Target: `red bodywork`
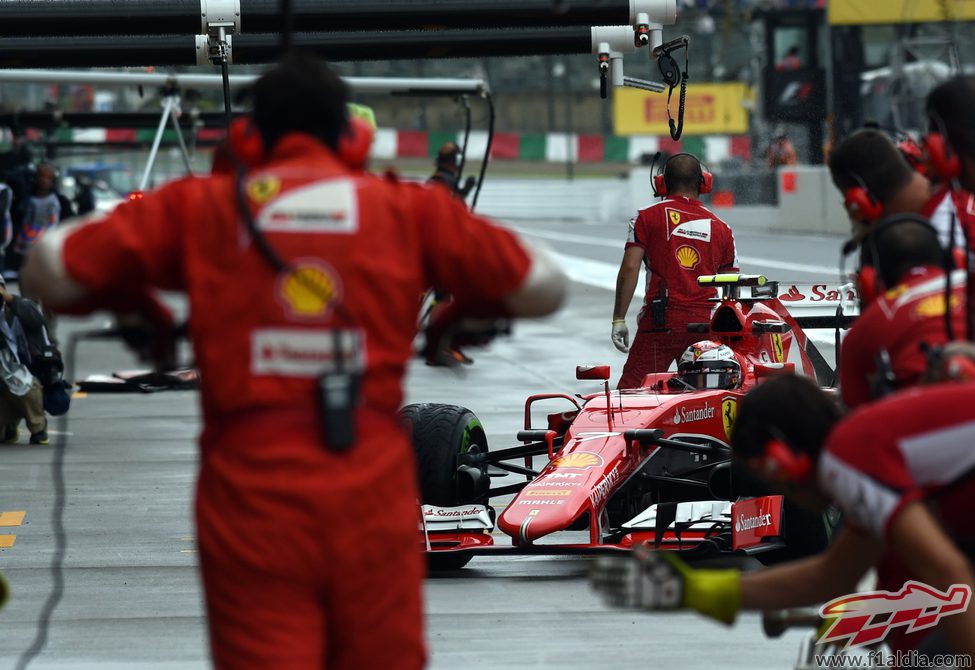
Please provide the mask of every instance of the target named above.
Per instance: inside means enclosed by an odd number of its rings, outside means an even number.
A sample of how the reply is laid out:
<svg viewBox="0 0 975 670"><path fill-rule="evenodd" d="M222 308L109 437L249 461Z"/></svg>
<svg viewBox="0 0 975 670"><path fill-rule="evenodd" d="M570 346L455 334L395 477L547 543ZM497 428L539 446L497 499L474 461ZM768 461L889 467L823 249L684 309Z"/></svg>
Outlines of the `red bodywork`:
<svg viewBox="0 0 975 670"><path fill-rule="evenodd" d="M776 297L760 301L727 299L720 301L712 316L710 332L702 332L701 340L711 339L731 346L743 364L743 384L735 390L683 391L667 384L673 373L648 374L640 388L589 395L579 410L549 416L549 429L559 431L559 424L570 421L561 450L511 501L497 519L497 527L510 537L515 547L527 548L542 537L566 529L588 512L589 544L575 546L626 548L655 539L654 531L641 530L608 538L606 502L651 459L666 448L626 441L624 431L634 429L660 429L666 438L728 445L740 400L748 390L766 376L788 370L815 377L814 367L806 351L806 336ZM762 525L733 532L735 550L752 547L780 534L782 502L781 496L744 500L732 506L732 519L764 515ZM670 531L659 540L661 548L684 548L704 539L708 533L689 529L678 537ZM530 410L536 401L563 397L576 404L573 397L555 393L528 397L525 410L525 430L533 429ZM445 545L460 549L471 545L455 536ZM484 535L478 535L477 544L483 547ZM766 332L770 326L786 332Z"/></svg>

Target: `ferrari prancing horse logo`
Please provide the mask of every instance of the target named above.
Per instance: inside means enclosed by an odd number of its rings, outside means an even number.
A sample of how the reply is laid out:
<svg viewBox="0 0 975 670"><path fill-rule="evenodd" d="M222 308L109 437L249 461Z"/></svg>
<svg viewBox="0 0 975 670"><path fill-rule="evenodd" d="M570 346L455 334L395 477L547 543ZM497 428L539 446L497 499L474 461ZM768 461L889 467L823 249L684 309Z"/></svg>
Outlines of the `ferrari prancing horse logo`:
<svg viewBox="0 0 975 670"><path fill-rule="evenodd" d="M681 223L681 214L674 210L668 210L669 217L672 224L676 226Z"/></svg>
<svg viewBox="0 0 975 670"><path fill-rule="evenodd" d="M773 357L775 363L780 363L785 361L783 344L781 334L772 332L771 337L774 355Z"/></svg>
<svg viewBox="0 0 975 670"><path fill-rule="evenodd" d="M722 420L726 438L730 441L735 422L737 415L737 399L731 395L722 399Z"/></svg>
<svg viewBox="0 0 975 670"><path fill-rule="evenodd" d="M252 201L259 205L263 205L278 195L281 189L281 179L274 175L262 175L249 181L247 188L248 195Z"/></svg>

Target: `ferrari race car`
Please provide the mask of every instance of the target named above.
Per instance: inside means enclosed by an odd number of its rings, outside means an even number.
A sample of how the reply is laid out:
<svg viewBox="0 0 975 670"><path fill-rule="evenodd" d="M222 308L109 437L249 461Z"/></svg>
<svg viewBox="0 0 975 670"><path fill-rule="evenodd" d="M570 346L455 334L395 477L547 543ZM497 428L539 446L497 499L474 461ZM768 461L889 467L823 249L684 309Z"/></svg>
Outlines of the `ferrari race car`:
<svg viewBox="0 0 975 670"><path fill-rule="evenodd" d="M734 388L698 388L681 381L672 371L648 374L638 389L609 391L609 366L578 366L577 379L604 381L604 392L587 395L544 393L527 398L523 430L516 434L521 446L489 452L484 427L473 413L459 405L410 404L401 411L412 426L421 486L420 539L433 570L459 569L479 553L580 554L625 550L644 543L683 552L689 558L718 556L734 552L757 554L766 561L819 551L829 539L823 518L802 512L731 473L729 442L741 397L768 375L795 373L811 376L824 386L832 385L834 372L780 300L777 284L757 275L714 275L698 279L720 292L710 322L690 325L702 337L729 346L740 363L741 376ZM532 407L543 401L565 403L563 410L548 414L545 427L532 425ZM586 542L553 543L553 534L566 530L589 531ZM512 474L525 479L513 484L491 487L491 479ZM490 503L496 498L514 495L500 514ZM540 471L532 468L535 455L548 459ZM495 528L510 538L510 543L495 543Z"/></svg>

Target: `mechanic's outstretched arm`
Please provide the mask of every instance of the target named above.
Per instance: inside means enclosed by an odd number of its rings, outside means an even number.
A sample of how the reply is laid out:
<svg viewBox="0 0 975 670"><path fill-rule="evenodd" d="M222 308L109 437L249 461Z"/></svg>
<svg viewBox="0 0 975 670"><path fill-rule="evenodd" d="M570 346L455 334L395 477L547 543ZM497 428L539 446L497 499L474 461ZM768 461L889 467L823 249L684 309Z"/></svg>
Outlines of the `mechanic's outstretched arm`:
<svg viewBox="0 0 975 670"><path fill-rule="evenodd" d="M407 209L414 221L414 229L425 239L423 247L427 252L424 261L429 271L430 284L448 290L453 296L457 313L473 317L531 317L547 315L557 310L565 298L568 280L551 255L538 245L529 243L509 230L467 210L463 203L442 189L430 189L404 184L403 198L412 198Z"/></svg>
<svg viewBox="0 0 975 670"><path fill-rule="evenodd" d="M814 605L854 591L859 580L879 558L884 548L881 543L858 531L844 529L826 551L816 556L758 571L744 574L737 570L700 570L691 568L670 552L634 552L636 560L630 557L599 557L595 563L591 577L594 589L602 593L608 604L619 607L653 610L689 608L728 624L732 624L739 610L771 610Z"/></svg>
<svg viewBox="0 0 975 670"><path fill-rule="evenodd" d="M542 247L530 245L522 239L523 247L532 260L528 274L520 287L505 297L503 301L510 314L517 317L545 316L557 310L564 300L568 281L566 276L549 253Z"/></svg>
<svg viewBox="0 0 975 670"><path fill-rule="evenodd" d="M641 246L630 246L625 249L618 274L616 287L611 337L616 348L622 352L627 353L629 346L629 335L625 320L627 312L633 297L639 276L640 266L646 253Z"/></svg>
<svg viewBox="0 0 975 670"><path fill-rule="evenodd" d="M844 527L838 534L832 544L821 554L746 574L741 577L741 608L747 610L764 610L792 608L818 604L855 591L858 583L868 569L878 561L883 552L883 543L855 529Z"/></svg>
<svg viewBox="0 0 975 670"><path fill-rule="evenodd" d="M888 542L895 553L908 567L917 580L946 592L954 584L966 584L975 590L975 576L970 562L943 531L939 524L921 502L915 501L907 505L893 520L888 531ZM963 613L944 618L941 624L955 653L975 656L975 606L970 605Z"/></svg>

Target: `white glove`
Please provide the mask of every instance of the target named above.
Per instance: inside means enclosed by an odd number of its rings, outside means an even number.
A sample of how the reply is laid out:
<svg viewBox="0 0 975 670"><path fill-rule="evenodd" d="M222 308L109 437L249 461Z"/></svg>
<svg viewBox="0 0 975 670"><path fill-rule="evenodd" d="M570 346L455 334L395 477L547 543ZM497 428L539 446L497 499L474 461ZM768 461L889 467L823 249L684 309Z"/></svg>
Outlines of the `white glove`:
<svg viewBox="0 0 975 670"><path fill-rule="evenodd" d="M625 320L621 319L613 320L611 338L616 348L623 353L627 353L629 348L629 335Z"/></svg>
<svg viewBox="0 0 975 670"><path fill-rule="evenodd" d="M610 607L651 610L693 609L709 617L727 624L733 623L741 606L741 572L735 569L710 570L692 569L673 553L668 551L655 552L647 546L637 546L628 555L598 556L590 569L590 583Z"/></svg>
<svg viewBox="0 0 975 670"><path fill-rule="evenodd" d="M684 578L672 564L644 547L638 547L630 555L610 556L599 556L592 564L589 575L592 588L602 596L607 605L618 608L653 610L669 610L682 608L684 596Z"/></svg>

